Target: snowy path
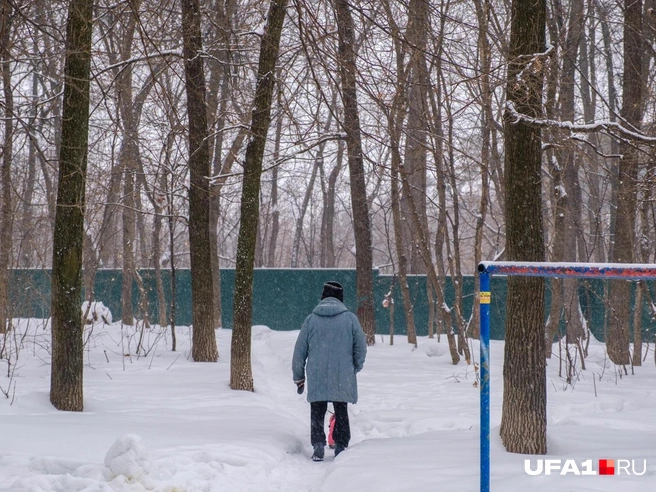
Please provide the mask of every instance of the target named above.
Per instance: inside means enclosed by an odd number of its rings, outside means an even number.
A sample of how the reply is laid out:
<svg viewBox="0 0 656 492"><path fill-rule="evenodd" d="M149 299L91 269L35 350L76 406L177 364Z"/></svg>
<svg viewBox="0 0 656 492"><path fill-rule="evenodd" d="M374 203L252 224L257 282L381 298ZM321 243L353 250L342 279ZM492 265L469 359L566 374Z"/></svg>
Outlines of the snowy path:
<svg viewBox="0 0 656 492"><path fill-rule="evenodd" d="M238 392L228 389L230 331L217 332L220 362L203 364L188 362L189 334L185 327L178 330L179 353L167 351L167 340L153 329L144 346L152 348L147 357L122 356L134 352L136 335L115 325L95 331L85 355L85 412L79 413L58 412L49 404L49 333L31 322L17 361L15 401L0 399L0 490L15 492L108 492L113 491L202 492L368 492L478 491L478 390L473 384L475 376L471 365L451 365L446 344L423 338L415 351L400 336L393 347L379 342L370 348L364 370L359 377L360 403L348 406L353 437L349 449L335 460L328 449L325 463L310 461L309 404L296 391L291 379L290 361L297 332L273 332L261 326L253 329L253 365L255 392ZM653 417L656 411L656 370L651 363L636 369L636 375L620 378L597 342L591 345L592 352L573 389L559 378L557 358L549 363L549 459L630 459L647 461L647 472L641 476L588 477L555 475L534 477L524 473L524 459L536 458L505 453L497 435L501 406L501 367L503 343L492 343L492 490L544 492L562 491L635 492L656 489L656 426ZM0 387L6 388L10 380L0 374Z"/></svg>

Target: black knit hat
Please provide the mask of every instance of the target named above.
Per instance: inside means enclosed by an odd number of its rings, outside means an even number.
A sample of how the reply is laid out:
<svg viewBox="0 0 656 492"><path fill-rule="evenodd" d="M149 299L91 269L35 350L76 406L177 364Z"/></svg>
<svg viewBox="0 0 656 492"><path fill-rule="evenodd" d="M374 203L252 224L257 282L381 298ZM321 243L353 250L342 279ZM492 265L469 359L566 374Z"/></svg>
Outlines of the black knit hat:
<svg viewBox="0 0 656 492"><path fill-rule="evenodd" d="M335 281L329 281L324 284L321 299L329 297L333 297L337 299L341 302L343 302L343 289L342 285Z"/></svg>

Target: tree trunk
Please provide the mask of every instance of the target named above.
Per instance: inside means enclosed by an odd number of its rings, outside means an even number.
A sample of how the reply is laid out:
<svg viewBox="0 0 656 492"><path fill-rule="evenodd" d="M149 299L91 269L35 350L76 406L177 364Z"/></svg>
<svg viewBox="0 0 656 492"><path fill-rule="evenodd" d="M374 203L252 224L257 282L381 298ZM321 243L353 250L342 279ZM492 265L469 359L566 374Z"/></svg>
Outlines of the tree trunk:
<svg viewBox="0 0 656 492"><path fill-rule="evenodd" d="M404 168L412 190L414 202L425 230L427 231L426 202L427 126L427 85L426 50L429 20L429 3L425 0L410 0L408 7L408 23L405 36L409 49L408 72L405 89L407 97L407 121L405 132ZM405 255L408 260L409 273L418 274L427 272L420 252L413 239L416 235L411 229L413 222L410 216L410 209L407 196L402 193L400 206L405 220L402 221Z"/></svg>
<svg viewBox="0 0 656 492"><path fill-rule="evenodd" d="M401 166L400 173L403 191L409 198L408 202L412 213L411 217L414 223L414 230L416 235L413 239L418 246L427 270L427 279L431 284L437 298L437 303L443 317L451 357L454 365L458 364L460 357L458 353L456 339L453 329L453 319L451 311L447 306L445 300L444 291L433 266L426 234L423 230L423 226L412 197L410 194L410 184L404 174L404 170Z"/></svg>
<svg viewBox="0 0 656 492"><path fill-rule="evenodd" d="M344 116L343 127L346 134L348 163L349 167L356 253L357 297L357 314L366 336L368 345L375 345L375 323L373 297L373 270L371 225L367 198L360 125L356 86L356 62L354 24L349 5L347 0L333 0L337 21L337 25L339 41L338 58Z"/></svg>
<svg viewBox="0 0 656 492"><path fill-rule="evenodd" d="M83 411L83 332L80 308L82 297L82 257L84 229L85 190L89 120L89 86L92 28L93 0L72 0L69 6L66 39L65 80L59 162L59 174L53 246L53 259L51 292L52 334L52 351L50 401L58 410Z"/></svg>
<svg viewBox="0 0 656 492"><path fill-rule="evenodd" d="M221 186L212 182L209 189L210 191L210 248L213 291L213 305L215 326L220 328L223 324L222 319L221 286L220 261L219 254L218 234L221 200ZM224 72L223 77L221 96L220 112L216 126L218 133L214 142L214 156L212 170L213 177L221 173L223 146L223 129L225 122L225 117L228 95L229 76Z"/></svg>
<svg viewBox="0 0 656 492"><path fill-rule="evenodd" d="M642 360L642 316L643 294L643 281L636 282L635 295L635 300L633 314L633 351L631 363L634 366L641 366Z"/></svg>
<svg viewBox="0 0 656 492"><path fill-rule="evenodd" d="M489 0L475 0L477 18L479 27L478 36L478 44L480 68L481 112L481 155L480 159L481 189L481 196L475 231L474 250L474 265L477 266L482 261L482 248L484 227L487 213L489 198L490 139L491 127L493 123L492 102L492 91L490 82L491 60L491 53L488 29L490 10ZM474 275L474 288L475 296L467 335L471 338L479 339L480 335L480 321L479 317L480 309L480 281L478 273Z"/></svg>
<svg viewBox="0 0 656 492"><path fill-rule="evenodd" d="M173 173L171 173L171 184L168 190L168 215L170 267L170 289L171 295L169 313L169 322L171 331L172 343L172 351L175 352L177 348L176 329L175 331L176 321L176 276L175 253L175 226L173 200L174 200L173 185L174 180Z"/></svg>
<svg viewBox="0 0 656 492"><path fill-rule="evenodd" d="M192 359L197 362L215 362L218 358L218 351L216 341L213 305L214 300L210 248L209 191L210 157L208 137L206 93L204 75L199 0L182 0L182 21L186 91L187 95L187 110L189 125L189 168L190 174L189 197L189 238L191 274L193 336L192 343Z"/></svg>
<svg viewBox="0 0 656 492"><path fill-rule="evenodd" d="M642 52L643 46L642 25L643 19L642 0L625 0L624 36L624 65L623 92L621 116L627 124L639 130L642 118ZM620 153L623 157L620 161L619 168L616 223L615 238L613 252L613 263L632 263L634 259L635 230L637 202L639 151L632 143L622 140L620 144ZM631 290L630 283L625 281L610 281L610 291L609 296L612 312L609 321L606 341L609 358L616 364L630 364L629 330Z"/></svg>
<svg viewBox="0 0 656 492"><path fill-rule="evenodd" d="M124 177L122 219L122 247L123 254L122 277L122 324L130 326L134 324L133 303L133 298L132 293L135 270L135 265L134 248L136 231L134 207L134 196L135 188L134 171L131 161L131 157L126 156L124 166Z"/></svg>
<svg viewBox="0 0 656 492"><path fill-rule="evenodd" d="M220 164L220 156L215 155L214 170L214 176L221 176L213 181L211 189L211 205L210 214L211 220L210 241L210 245L212 261L212 273L214 297L214 320L217 327L222 325L221 284L219 255L218 232L222 188L232 168L233 164L246 136L246 130L242 128L237 135L230 148L224 162ZM219 147L219 142L217 142L215 147Z"/></svg>
<svg viewBox="0 0 656 492"><path fill-rule="evenodd" d="M35 135L38 131L38 126L36 121L37 111L37 106L35 103L31 109L28 130L30 134L28 137L28 172L21 204L21 215L20 230L23 235L21 249L22 253L19 260L19 265L23 268L29 268L37 264L33 262L35 250L34 209L35 208L33 203L35 186L37 179L36 169L37 151L36 144L34 140ZM34 101L38 96L38 85L39 77L36 72L32 74L32 91L31 95Z"/></svg>
<svg viewBox="0 0 656 492"><path fill-rule="evenodd" d="M11 324L10 302L8 293L9 279L9 263L12 246L12 204L11 167L13 156L13 147L14 131L13 126L14 114L13 94L11 84L11 65L10 42L12 11L12 3L3 0L0 9L0 64L2 72L2 78L4 101L4 140L2 148L2 162L0 170L0 187L2 191L0 198L0 333L5 333Z"/></svg>
<svg viewBox="0 0 656 492"><path fill-rule="evenodd" d="M167 309L161 270L161 240L162 218L161 208L157 206L154 213L153 220L153 234L152 241L153 245L152 264L154 271L156 286L158 313L158 324L162 327L167 326Z"/></svg>
<svg viewBox="0 0 656 492"><path fill-rule="evenodd" d="M251 135L246 150L240 212L240 221L238 238L233 311L233 331L231 345L231 368L230 387L235 390L253 391L253 383L251 359L252 290L256 240L259 218L259 205L263 156L271 117L272 98L275 81L275 66L278 58L280 39L286 10L287 0L272 0L268 13L260 50L256 89L251 122Z"/></svg>
<svg viewBox="0 0 656 492"><path fill-rule="evenodd" d="M338 144L335 167L331 171L328 178L328 182L324 199L324 204L322 214L322 222L321 226L322 236L322 268L335 268L336 264L336 258L334 244L334 227L335 211L336 189L337 180L341 171L343 163L344 147L341 141Z"/></svg>
<svg viewBox="0 0 656 492"><path fill-rule="evenodd" d="M431 264L427 268L427 273L437 268L436 277L438 283L432 287L437 304L433 307L437 326L438 340L443 329L447 334L450 343L453 332L451 312L444 303L444 294L445 280L447 276L444 257L444 250L448 245L446 187L447 174L444 169L444 147L445 137L442 122L442 105L436 102L443 99L442 85L444 84L441 62L439 56L435 66L439 82L435 86L435 91L430 91L429 96L432 113L432 122L431 133L435 135L432 150L436 171L438 203L437 229L435 233L435 266ZM441 25L440 40L444 32L444 24ZM434 303L433 297L429 296L428 303ZM424 234L428 235L429 231L426 227ZM430 248L427 244L429 259L430 257Z"/></svg>
<svg viewBox="0 0 656 492"><path fill-rule="evenodd" d="M320 167L319 159L323 157L318 157L313 164L313 167L309 183L304 196L296 223L294 239L292 245L290 268L297 268L299 263L300 246L303 230L303 224L306 212L311 199L315 181ZM320 152L323 152L320 147Z"/></svg>
<svg viewBox="0 0 656 492"><path fill-rule="evenodd" d="M504 355L504 389L501 428L501 438L507 451L526 454L545 454L547 450L546 431L546 382L544 350L544 282L542 278L508 277L506 327L506 343ZM511 261L544 261L544 250L541 201L541 143L540 130L520 122L514 123L506 112L505 119L506 234L507 259ZM541 116L543 76L539 54L545 51L545 30L546 2L542 0L531 2L513 0L507 82L507 102L514 104L516 110L533 117Z"/></svg>
<svg viewBox="0 0 656 492"><path fill-rule="evenodd" d="M457 335L458 345L458 351L460 355L464 355L467 364L471 364L471 356L468 344L466 338L466 323L462 314L463 298L462 286L464 282L462 273L461 262L460 239L460 208L458 194L458 185L456 179L457 172L455 163L454 150L455 146L453 134L453 114L451 108L451 99L447 98L446 103L448 126L448 160L449 170L448 174L452 196L451 200L452 204L452 216L449 221L452 225L453 245L453 254L450 250L449 243L447 243L447 256L451 275L451 279L454 290L454 298L453 309L455 312L455 320L458 331ZM428 231L427 224L424 229Z"/></svg>
<svg viewBox="0 0 656 492"><path fill-rule="evenodd" d="M402 98L397 96L390 115L388 127L391 139L391 205L393 217L394 237L398 263L397 271L401 291L406 324L407 341L417 347L416 326L415 328L413 307L407 280L407 258L404 246L400 200L399 179L399 171L401 164L401 157L398 144L400 120L403 114L400 107ZM402 96L403 92L397 87L397 95ZM412 237L410 243L415 243ZM389 308L393 310L393 303ZM389 311L391 317L393 311Z"/></svg>
<svg viewBox="0 0 656 492"><path fill-rule="evenodd" d="M580 192L577 161L574 156L576 147L567 134L562 136L555 154L558 164L551 169L555 180L554 189L555 200L554 213L555 233L553 243L553 262L575 262L577 258L577 239L580 223ZM566 121L575 121L575 78L579 47L584 25L582 0L572 0L564 49L562 70L560 76L560 117ZM552 298L552 307L549 319L557 329L561 316L563 316L567 332L567 343L578 344L585 336L579 314L581 311L578 296L578 280L571 278L552 281L552 288L561 288L562 292ZM551 336L548 340L549 347L545 350L550 354Z"/></svg>
<svg viewBox="0 0 656 492"><path fill-rule="evenodd" d="M280 228L280 214L278 200L278 167L277 163L280 156L280 149L282 133L282 128L283 116L280 110L282 106L282 87L277 84L277 106L280 112L276 122L276 130L273 156L274 166L272 170L271 185L271 230L266 266L272 269L275 265L275 256L277 245L278 236Z"/></svg>

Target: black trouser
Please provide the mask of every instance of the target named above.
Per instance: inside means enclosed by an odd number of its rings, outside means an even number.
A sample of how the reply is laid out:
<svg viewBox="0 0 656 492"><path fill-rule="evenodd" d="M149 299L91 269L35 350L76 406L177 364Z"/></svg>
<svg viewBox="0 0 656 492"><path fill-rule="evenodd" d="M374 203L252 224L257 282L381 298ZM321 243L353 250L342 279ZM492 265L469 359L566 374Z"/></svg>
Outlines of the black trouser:
<svg viewBox="0 0 656 492"><path fill-rule="evenodd" d="M340 446L344 448L348 447L349 442L351 437L349 420L347 408L347 402L333 402L336 418L333 436L336 446ZM327 410L327 401L311 402L311 444L320 443L325 446L326 442L325 427L325 414Z"/></svg>

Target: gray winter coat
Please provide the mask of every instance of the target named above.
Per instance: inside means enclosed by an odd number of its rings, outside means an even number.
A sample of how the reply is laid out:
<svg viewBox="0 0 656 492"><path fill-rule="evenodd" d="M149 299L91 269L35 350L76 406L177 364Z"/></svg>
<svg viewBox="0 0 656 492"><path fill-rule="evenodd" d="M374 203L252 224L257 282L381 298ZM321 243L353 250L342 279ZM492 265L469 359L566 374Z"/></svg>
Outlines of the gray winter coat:
<svg viewBox="0 0 656 492"><path fill-rule="evenodd" d="M356 403L358 398L356 374L363 368L367 349L365 335L355 314L349 312L345 305L336 298L328 297L320 302L304 322L295 345L292 367L294 381L306 379L307 399L310 402L320 401Z"/></svg>

